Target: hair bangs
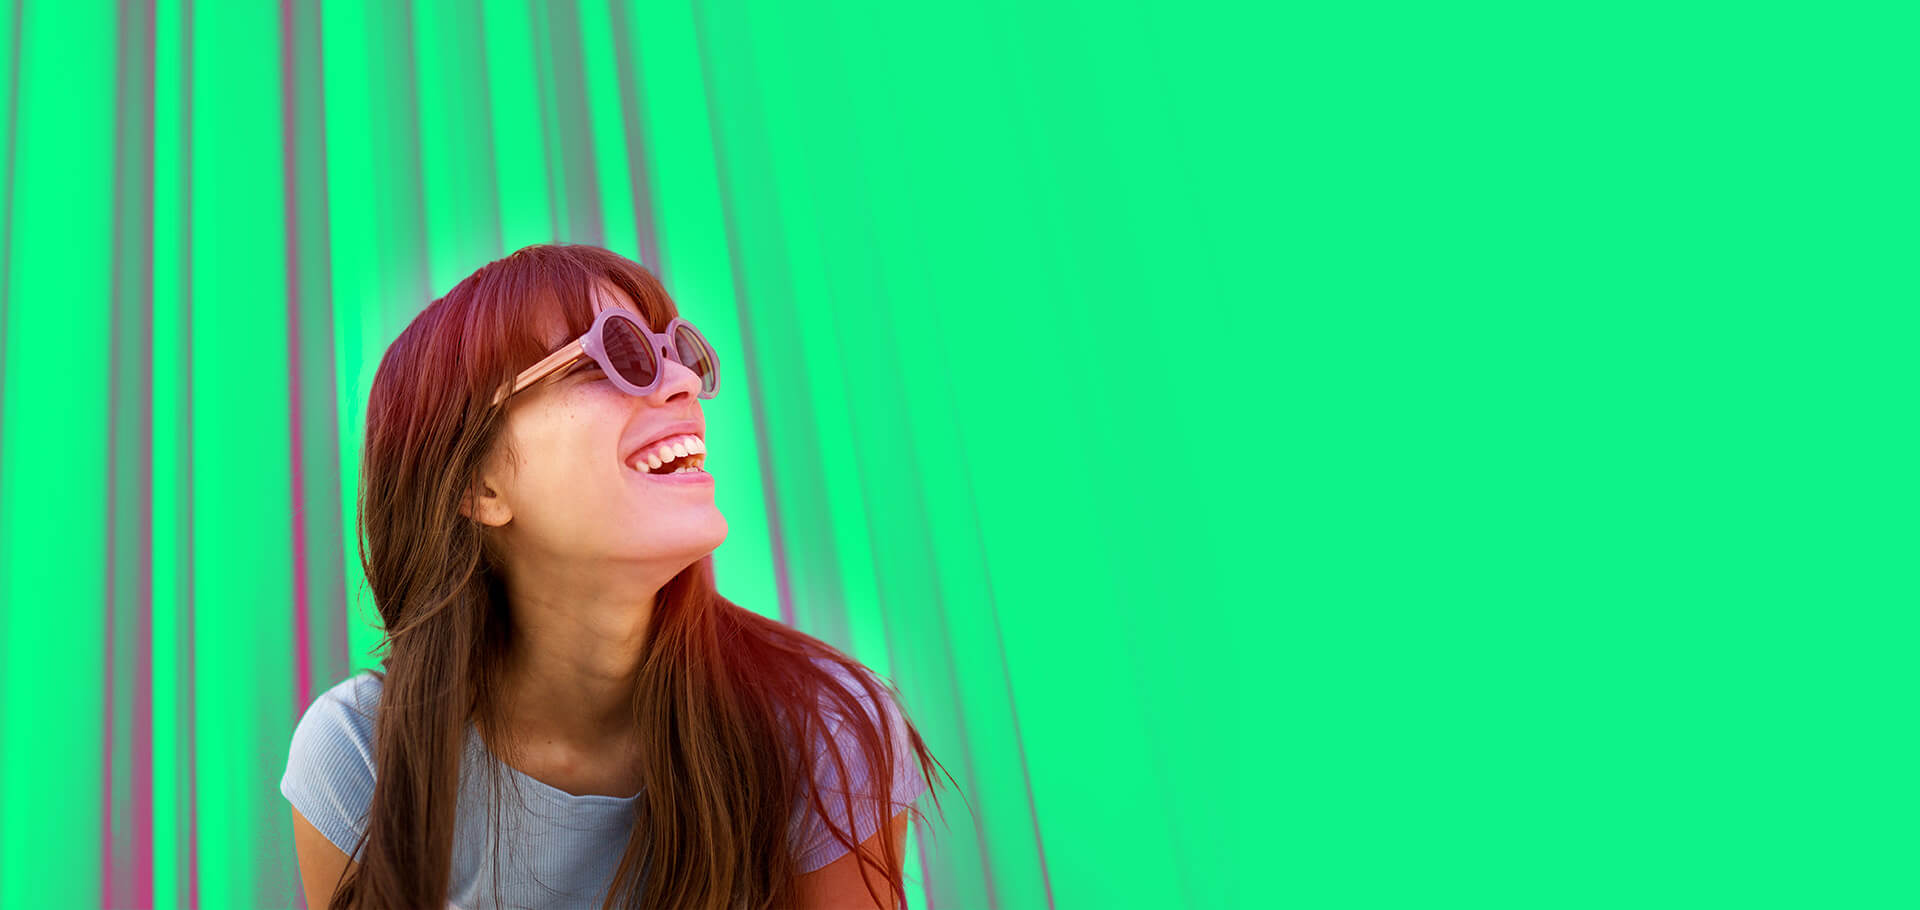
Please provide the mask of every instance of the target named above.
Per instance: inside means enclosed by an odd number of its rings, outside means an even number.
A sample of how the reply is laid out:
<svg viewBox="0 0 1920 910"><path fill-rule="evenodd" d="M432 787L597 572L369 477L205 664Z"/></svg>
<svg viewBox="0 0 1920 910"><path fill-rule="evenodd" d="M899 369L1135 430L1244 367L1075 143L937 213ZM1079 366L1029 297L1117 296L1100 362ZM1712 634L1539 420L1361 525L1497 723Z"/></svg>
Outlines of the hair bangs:
<svg viewBox="0 0 1920 910"><path fill-rule="evenodd" d="M662 331L678 314L678 308L659 280L648 269L625 257L597 247L574 244L545 244L525 247L476 271L459 285L472 296L473 315L464 328L466 376L472 397L484 407L497 389L513 381L523 371L590 329L596 317L592 292L596 285L609 285L624 293L653 331Z"/></svg>

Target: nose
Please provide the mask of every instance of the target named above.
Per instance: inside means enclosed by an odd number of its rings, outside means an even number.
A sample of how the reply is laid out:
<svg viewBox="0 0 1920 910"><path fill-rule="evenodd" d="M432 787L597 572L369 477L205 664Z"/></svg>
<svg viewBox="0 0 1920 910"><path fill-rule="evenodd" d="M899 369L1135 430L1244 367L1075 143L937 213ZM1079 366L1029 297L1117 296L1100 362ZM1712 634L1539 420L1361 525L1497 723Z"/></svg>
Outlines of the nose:
<svg viewBox="0 0 1920 910"><path fill-rule="evenodd" d="M702 381L697 373L674 357L663 346L659 353L665 372L659 385L649 397L659 404L671 403L683 396L691 398L698 395L702 387Z"/></svg>

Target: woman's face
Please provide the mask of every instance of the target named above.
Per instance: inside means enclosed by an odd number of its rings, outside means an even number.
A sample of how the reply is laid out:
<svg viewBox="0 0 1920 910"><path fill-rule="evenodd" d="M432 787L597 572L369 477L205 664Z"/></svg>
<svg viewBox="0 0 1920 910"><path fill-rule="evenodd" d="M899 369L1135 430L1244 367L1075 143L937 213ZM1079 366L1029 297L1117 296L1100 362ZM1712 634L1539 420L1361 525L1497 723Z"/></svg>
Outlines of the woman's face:
<svg viewBox="0 0 1920 910"><path fill-rule="evenodd" d="M715 505L713 479L689 482L652 475L627 467L622 458L678 425L691 425L691 434L706 439L697 374L683 364L667 359L661 385L644 398L623 393L589 358L528 387L510 399L502 433L514 452L511 466L504 446L495 448L481 474L485 491L462 510L495 528L511 568L538 565L537 576L556 570L616 583L602 573L609 570L656 587L712 551L727 537L728 524ZM616 305L640 315L624 293L609 284L596 289L595 312ZM550 351L571 340L556 325L547 340Z"/></svg>

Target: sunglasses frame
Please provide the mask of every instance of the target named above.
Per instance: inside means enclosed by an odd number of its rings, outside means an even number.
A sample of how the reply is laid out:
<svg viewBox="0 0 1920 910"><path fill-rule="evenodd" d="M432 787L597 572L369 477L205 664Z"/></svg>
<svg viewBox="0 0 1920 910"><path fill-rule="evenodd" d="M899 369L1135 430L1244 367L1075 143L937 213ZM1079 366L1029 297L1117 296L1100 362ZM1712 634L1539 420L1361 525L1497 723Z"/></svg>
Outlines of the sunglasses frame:
<svg viewBox="0 0 1920 910"><path fill-rule="evenodd" d="M631 395L642 396L652 393L660 386L667 371L664 367L665 360L681 363L673 353L673 337L681 325L691 330L704 349L713 367L713 388L699 391L698 398L713 399L721 386L717 354L703 334L691 323L676 316L667 325L665 331L656 333L627 309L611 306L600 311L587 331L521 372L510 386L503 386L496 394L489 407L495 406L549 375L573 364L583 356L592 359L615 386ZM612 367L607 357L603 341L606 323L614 319L623 319L632 324L646 340L649 349L660 361L652 383L644 387L634 385Z"/></svg>

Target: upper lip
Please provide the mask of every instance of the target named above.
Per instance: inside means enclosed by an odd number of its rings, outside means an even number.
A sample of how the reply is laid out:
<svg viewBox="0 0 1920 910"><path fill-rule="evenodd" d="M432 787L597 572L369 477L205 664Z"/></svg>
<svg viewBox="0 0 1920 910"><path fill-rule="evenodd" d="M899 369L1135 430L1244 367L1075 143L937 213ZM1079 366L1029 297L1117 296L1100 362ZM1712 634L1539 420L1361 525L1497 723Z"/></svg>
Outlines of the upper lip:
<svg viewBox="0 0 1920 910"><path fill-rule="evenodd" d="M636 456L651 449L655 445L670 438L685 435L704 437L702 428L698 422L688 421L668 425L660 428L653 435L646 437L647 441L630 447L623 453L622 464L630 464Z"/></svg>

